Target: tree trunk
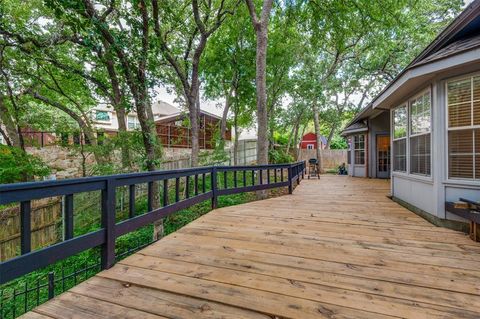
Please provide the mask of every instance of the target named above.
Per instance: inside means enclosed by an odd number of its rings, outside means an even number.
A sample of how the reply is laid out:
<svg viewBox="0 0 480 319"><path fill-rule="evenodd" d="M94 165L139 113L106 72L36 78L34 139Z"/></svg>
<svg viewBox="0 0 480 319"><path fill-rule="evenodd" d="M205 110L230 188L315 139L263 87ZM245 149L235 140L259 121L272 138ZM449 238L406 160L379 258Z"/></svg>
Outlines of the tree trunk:
<svg viewBox="0 0 480 319"><path fill-rule="evenodd" d="M199 117L197 103L197 96L190 95L188 101L189 115L190 123L190 127L191 137L190 135L191 143L191 166L196 168L199 164Z"/></svg>
<svg viewBox="0 0 480 319"><path fill-rule="evenodd" d="M227 123L227 119L231 104L231 94L232 93L228 92L225 97L225 105L222 116L220 126L220 135L221 145L223 145L224 146L226 138Z"/></svg>
<svg viewBox="0 0 480 319"><path fill-rule="evenodd" d="M122 142L121 149L121 156L122 166L125 170L131 167L131 162L130 151L128 145L125 140L127 138L127 134L126 113L124 108L123 107L119 107L115 108L114 106L115 111L116 110L119 128L118 131L119 137Z"/></svg>
<svg viewBox="0 0 480 319"><path fill-rule="evenodd" d="M317 147L316 148L316 155L318 162L319 170L321 171L322 170L321 145L321 137L320 126L319 115L319 111L316 98L315 98L312 104L313 113L314 117L314 126L315 130Z"/></svg>
<svg viewBox="0 0 480 319"><path fill-rule="evenodd" d="M327 140L326 149L330 149L331 143L331 142L333 138L334 133L335 133L336 126L335 124L333 125L332 126L330 130L329 135Z"/></svg>
<svg viewBox="0 0 480 319"><path fill-rule="evenodd" d="M268 164L268 124L267 103L266 80L266 69L267 47L268 40L267 25L261 27L256 31L257 37L256 68L256 82L257 104L257 164L261 165L264 164Z"/></svg>
<svg viewBox="0 0 480 319"><path fill-rule="evenodd" d="M7 107L4 103L3 96L0 96L0 119L3 123L5 127L6 133L11 144L11 146L16 147L22 149L21 137L18 131L17 125L16 124Z"/></svg>
<svg viewBox="0 0 480 319"><path fill-rule="evenodd" d="M233 144L234 152L234 165L238 165L238 152L239 136L238 117L238 99L235 104L234 113L234 146Z"/></svg>
<svg viewBox="0 0 480 319"><path fill-rule="evenodd" d="M297 154L296 156L297 160L300 160L300 153L301 149L297 143L296 148L296 154ZM306 126L305 125L302 129L301 135L299 136L304 136L305 130L306 130ZM297 142L298 140L298 135L297 137ZM298 131L297 132L298 134Z"/></svg>

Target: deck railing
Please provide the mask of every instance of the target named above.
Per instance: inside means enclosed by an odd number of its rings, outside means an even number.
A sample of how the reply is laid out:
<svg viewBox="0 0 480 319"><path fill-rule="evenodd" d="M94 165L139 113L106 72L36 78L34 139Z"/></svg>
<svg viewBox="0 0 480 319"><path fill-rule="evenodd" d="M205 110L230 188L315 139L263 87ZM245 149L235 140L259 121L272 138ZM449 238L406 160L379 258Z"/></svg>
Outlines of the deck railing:
<svg viewBox="0 0 480 319"><path fill-rule="evenodd" d="M135 173L54 181L35 182L0 185L0 205L20 202L20 224L21 232L19 256L0 263L0 285L26 274L86 250L101 246L101 269L107 269L115 263L115 241L118 237L186 208L207 200L211 200L212 208L217 208L217 196L270 189L280 187L288 187L289 193L292 193L294 183L299 183L304 176L306 166L304 161L291 164L279 164L248 166L214 166L175 170ZM56 196L62 196L64 200L63 236L65 240L51 246L32 251L31 201ZM74 237L74 211L73 198L74 194L93 191L101 191L101 229L79 236ZM129 219L116 223L116 190L120 187L129 187ZM135 185L147 183L147 213L135 216ZM174 200L169 201L169 189L173 184L175 196ZM186 186L181 200L180 198L180 186L181 178ZM226 182L228 173L233 174L233 187Z"/></svg>

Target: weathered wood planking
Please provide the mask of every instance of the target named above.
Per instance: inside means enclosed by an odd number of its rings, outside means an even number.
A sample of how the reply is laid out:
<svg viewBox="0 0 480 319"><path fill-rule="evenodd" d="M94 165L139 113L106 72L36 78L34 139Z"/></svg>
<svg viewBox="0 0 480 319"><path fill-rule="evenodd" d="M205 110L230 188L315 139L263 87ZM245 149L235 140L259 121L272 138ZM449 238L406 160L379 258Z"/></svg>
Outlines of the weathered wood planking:
<svg viewBox="0 0 480 319"><path fill-rule="evenodd" d="M322 176L321 180L306 180L290 195L216 210L202 217L160 241L125 259L109 270L103 272L29 313L24 318L100 318L105 317L142 318L408 318L480 318L480 245L470 241L465 234L434 226L388 199L389 185L386 181L333 176Z"/></svg>

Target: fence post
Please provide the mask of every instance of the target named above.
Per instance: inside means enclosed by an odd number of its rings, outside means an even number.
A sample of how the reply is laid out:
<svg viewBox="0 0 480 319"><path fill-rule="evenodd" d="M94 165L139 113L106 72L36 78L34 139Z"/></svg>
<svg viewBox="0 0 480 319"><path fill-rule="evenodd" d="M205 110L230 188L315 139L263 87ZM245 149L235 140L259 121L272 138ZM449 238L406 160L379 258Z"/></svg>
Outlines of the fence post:
<svg viewBox="0 0 480 319"><path fill-rule="evenodd" d="M107 269L112 267L115 261L115 206L116 202L115 195L115 184L113 179L110 178L106 180L106 188L102 192L102 216L101 220L102 226L105 230L105 242L102 246L101 251L101 269Z"/></svg>
<svg viewBox="0 0 480 319"><path fill-rule="evenodd" d="M211 180L212 198L212 209L216 209L218 204L217 199L217 168L214 166L213 165L211 172Z"/></svg>
<svg viewBox="0 0 480 319"><path fill-rule="evenodd" d="M293 187L292 178L293 180L292 171L292 167L293 166L289 165L288 170L288 190L289 194L292 194L293 192Z"/></svg>
<svg viewBox="0 0 480 319"><path fill-rule="evenodd" d="M305 177L305 161L302 161L302 169L301 167L302 173L302 181Z"/></svg>

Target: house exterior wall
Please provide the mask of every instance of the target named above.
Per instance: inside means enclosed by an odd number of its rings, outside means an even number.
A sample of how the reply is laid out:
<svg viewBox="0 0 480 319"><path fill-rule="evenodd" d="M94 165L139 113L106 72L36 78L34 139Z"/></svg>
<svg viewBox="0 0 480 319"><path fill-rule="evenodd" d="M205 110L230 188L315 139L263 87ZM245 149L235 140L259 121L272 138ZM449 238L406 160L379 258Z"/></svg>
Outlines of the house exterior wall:
<svg viewBox="0 0 480 319"><path fill-rule="evenodd" d="M399 100L393 107L401 104L425 89L430 88L431 94L431 176L420 176L412 174L397 172L392 172L392 180L391 185L392 196L409 204L440 219L459 220L463 219L445 211L445 201L458 201L460 197L476 200L480 200L480 181L451 179L448 178L448 145L446 91L446 84L448 80L459 76L473 74L480 72L480 65L473 68L459 68L446 72L438 73L433 80L426 82L417 90ZM409 155L409 139L407 139L407 159ZM410 160L407 160L407 169L409 173ZM390 130L393 137L393 122ZM392 153L392 164L393 162L393 151Z"/></svg>

